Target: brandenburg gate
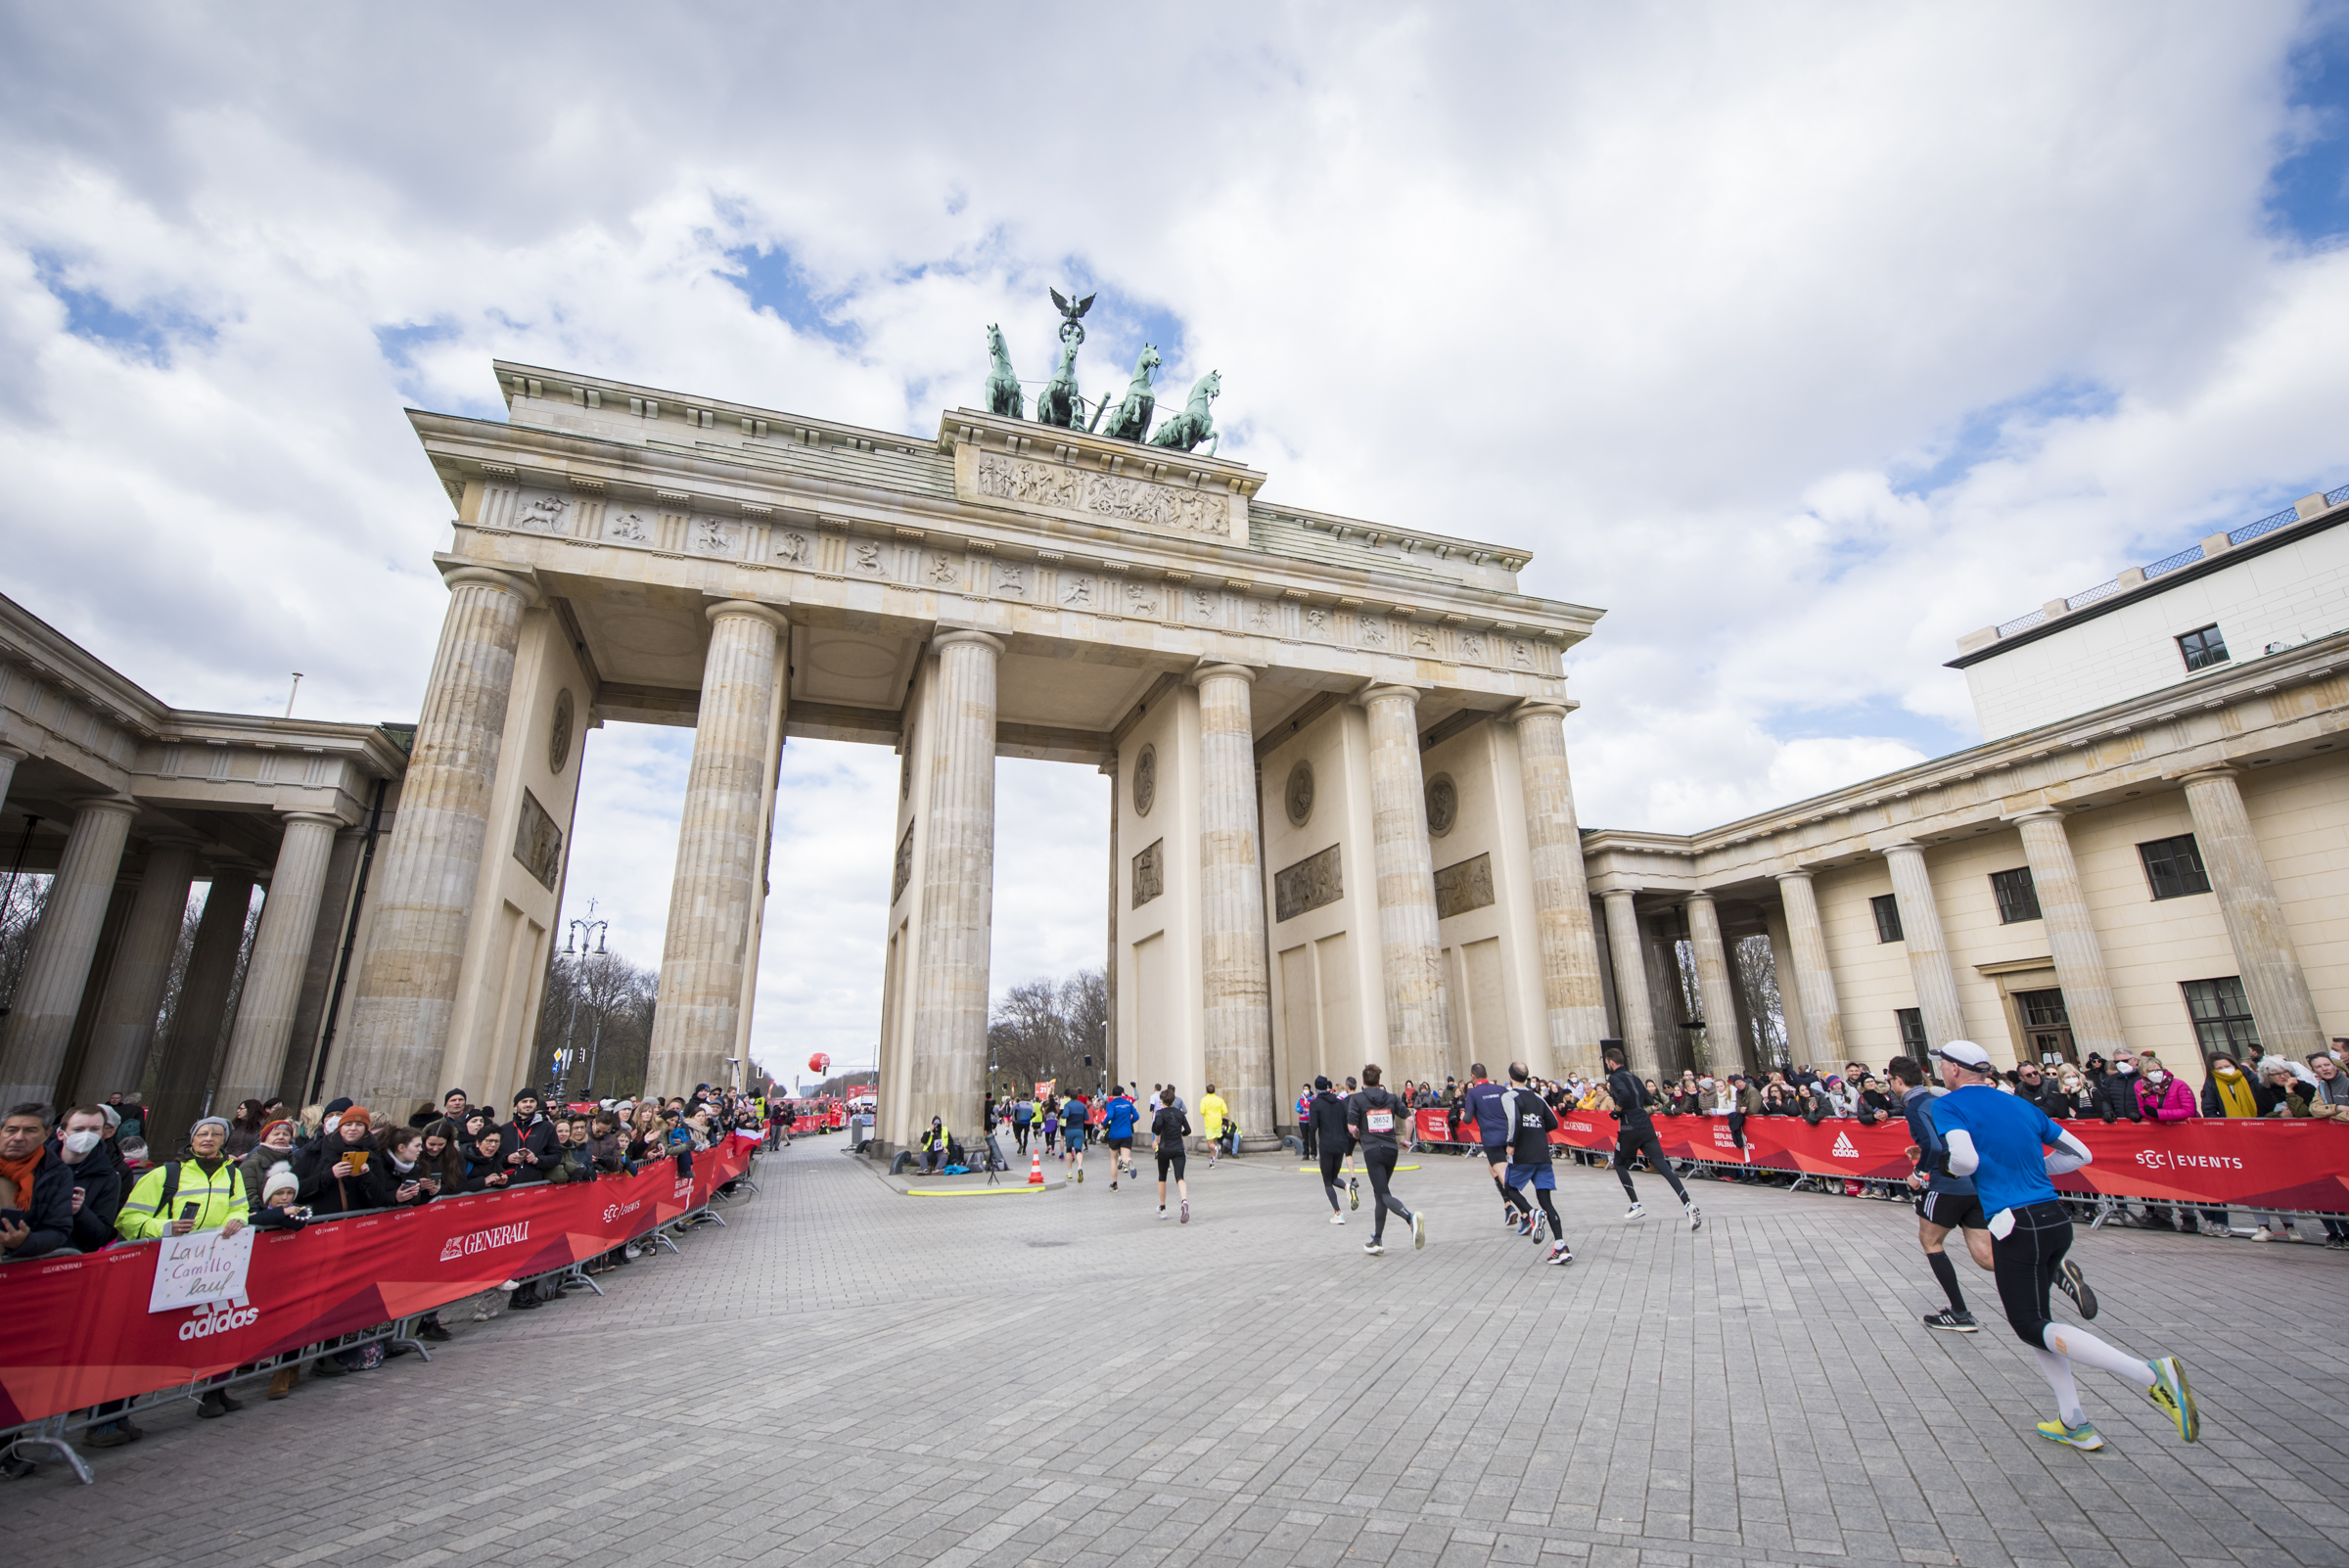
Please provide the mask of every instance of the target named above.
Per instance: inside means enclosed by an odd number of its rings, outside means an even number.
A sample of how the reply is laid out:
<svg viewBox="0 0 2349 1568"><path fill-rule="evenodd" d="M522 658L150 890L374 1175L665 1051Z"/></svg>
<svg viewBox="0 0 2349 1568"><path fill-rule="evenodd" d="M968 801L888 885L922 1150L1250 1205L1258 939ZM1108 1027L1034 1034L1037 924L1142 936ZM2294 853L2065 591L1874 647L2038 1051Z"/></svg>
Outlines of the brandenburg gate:
<svg viewBox="0 0 2349 1568"><path fill-rule="evenodd" d="M969 1129L985 1092L997 756L1095 765L1116 784L1109 883L1114 1078L1220 1087L1251 1133L1276 1130L1299 1082L1374 1061L1414 1080L1523 1057L1539 1072L1593 1071L1606 1015L1566 755L1563 652L1589 632L1600 612L1518 592L1524 550L1267 502L1264 473L1194 450L967 408L944 414L934 440L501 361L508 421L410 415L458 514L440 568L451 595L392 835L378 876L334 1088L398 1112L456 1084L496 1094L525 1076L561 899L585 728L610 719L694 727L647 1088L679 1093L746 1059L764 897L826 898L769 855L780 749L789 735L888 744L901 759L882 963L880 1137L902 1148L934 1114Z"/></svg>

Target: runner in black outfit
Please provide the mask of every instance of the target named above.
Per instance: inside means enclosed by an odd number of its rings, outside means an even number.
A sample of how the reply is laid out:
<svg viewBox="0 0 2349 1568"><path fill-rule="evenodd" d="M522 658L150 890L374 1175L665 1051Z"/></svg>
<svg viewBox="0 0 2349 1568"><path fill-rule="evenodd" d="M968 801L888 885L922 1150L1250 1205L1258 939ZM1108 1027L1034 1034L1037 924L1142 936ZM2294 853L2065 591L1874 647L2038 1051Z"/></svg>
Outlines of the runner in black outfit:
<svg viewBox="0 0 2349 1568"><path fill-rule="evenodd" d="M1152 1130L1156 1140L1158 1196L1158 1218L1165 1219L1167 1184L1170 1167L1173 1171L1179 1204L1179 1222L1187 1223L1188 1217L1185 1140L1193 1131L1186 1114L1176 1104L1175 1090L1170 1085L1163 1088L1160 1095L1161 1104L1154 1116Z"/></svg>
<svg viewBox="0 0 2349 1568"><path fill-rule="evenodd" d="M1574 1259L1551 1196L1555 1182L1548 1133L1559 1127L1557 1116L1530 1084L1530 1068L1523 1062L1512 1062L1507 1070L1512 1085L1502 1093L1502 1103L1512 1133L1503 1194L1523 1205L1522 1187L1530 1181L1554 1244L1545 1261L1548 1265L1569 1265ZM1541 1228L1529 1219L1520 1231L1541 1240Z"/></svg>
<svg viewBox="0 0 2349 1568"><path fill-rule="evenodd" d="M1350 1145L1347 1102L1334 1091L1328 1077L1317 1077L1313 1083L1314 1093L1310 1103L1311 1119L1308 1123L1318 1149L1319 1171L1332 1212L1331 1224L1345 1224L1344 1207L1339 1200L1342 1171Z"/></svg>
<svg viewBox="0 0 2349 1568"><path fill-rule="evenodd" d="M1391 1193L1390 1181L1400 1155L1398 1125L1403 1124L1403 1136L1408 1136L1409 1112L1399 1097L1380 1086L1382 1070L1373 1063L1362 1070L1363 1088L1347 1101L1349 1132L1360 1143L1363 1163L1371 1180L1374 1202L1374 1234L1363 1250L1371 1256L1383 1255L1383 1230L1387 1214L1392 1211L1411 1225L1415 1250L1425 1246L1425 1222Z"/></svg>
<svg viewBox="0 0 2349 1568"><path fill-rule="evenodd" d="M1630 1172L1633 1157L1644 1153L1653 1171L1661 1174L1681 1201L1692 1231L1701 1227L1703 1218L1665 1156L1646 1106L1648 1097L1637 1077L1628 1070L1627 1056L1620 1046L1610 1042L1601 1056L1608 1075L1607 1089L1617 1109L1612 1113L1621 1124L1613 1166L1630 1200L1626 1221L1639 1220L1645 1215Z"/></svg>

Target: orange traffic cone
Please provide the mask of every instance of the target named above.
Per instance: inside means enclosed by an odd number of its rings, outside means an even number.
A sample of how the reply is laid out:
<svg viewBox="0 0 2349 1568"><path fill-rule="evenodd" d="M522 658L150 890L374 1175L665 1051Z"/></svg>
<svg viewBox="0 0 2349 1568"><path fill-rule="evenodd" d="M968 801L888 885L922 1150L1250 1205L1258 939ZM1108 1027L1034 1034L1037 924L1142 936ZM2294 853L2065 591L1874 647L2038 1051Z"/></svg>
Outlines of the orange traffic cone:
<svg viewBox="0 0 2349 1568"><path fill-rule="evenodd" d="M1032 1151L1032 1167L1028 1184L1034 1186L1043 1185L1045 1180L1041 1168L1040 1149Z"/></svg>

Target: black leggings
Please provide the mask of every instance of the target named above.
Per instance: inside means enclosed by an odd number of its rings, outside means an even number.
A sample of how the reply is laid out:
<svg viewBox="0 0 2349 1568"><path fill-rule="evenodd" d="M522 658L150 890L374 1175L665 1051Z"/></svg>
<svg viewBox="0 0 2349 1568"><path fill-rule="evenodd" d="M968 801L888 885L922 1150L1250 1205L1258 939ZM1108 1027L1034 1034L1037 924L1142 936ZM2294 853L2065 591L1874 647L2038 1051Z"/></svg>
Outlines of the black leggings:
<svg viewBox="0 0 2349 1568"><path fill-rule="evenodd" d="M1653 1170L1664 1177L1684 1205L1690 1201L1686 1189L1663 1153L1658 1136L1652 1127L1643 1132L1623 1131L1619 1135L1618 1146L1612 1164L1624 1190L1634 1203L1639 1200L1630 1170L1633 1157L1643 1154Z"/></svg>
<svg viewBox="0 0 2349 1568"><path fill-rule="evenodd" d="M1374 1199L1374 1243L1382 1238L1386 1215L1391 1211L1407 1222L1412 1219L1412 1212L1390 1192L1389 1183L1399 1158L1399 1150L1394 1148L1379 1148L1365 1145L1362 1150L1363 1161L1372 1186Z"/></svg>
<svg viewBox="0 0 2349 1568"><path fill-rule="evenodd" d="M1171 1166L1174 1178L1178 1181L1184 1180L1187 1162L1187 1151L1179 1148L1172 1151L1162 1149L1157 1154L1157 1180L1162 1183L1168 1180Z"/></svg>
<svg viewBox="0 0 2349 1568"><path fill-rule="evenodd" d="M1018 1150L1023 1153L1027 1152L1032 1124L1026 1123L1014 1123L1014 1130Z"/></svg>
<svg viewBox="0 0 2349 1568"><path fill-rule="evenodd" d="M1324 1151L1318 1156L1320 1172L1326 1195L1334 1213L1340 1210L1339 1190L1342 1171L1345 1157L1342 1151Z"/></svg>
<svg viewBox="0 0 2349 1568"><path fill-rule="evenodd" d="M2050 1201L2013 1209L2014 1228L2006 1237L1993 1237L1994 1278L2008 1322L2022 1342L2036 1349L2045 1349L2045 1331L2051 1321L2050 1293L2073 1239L2073 1222L2060 1203Z"/></svg>

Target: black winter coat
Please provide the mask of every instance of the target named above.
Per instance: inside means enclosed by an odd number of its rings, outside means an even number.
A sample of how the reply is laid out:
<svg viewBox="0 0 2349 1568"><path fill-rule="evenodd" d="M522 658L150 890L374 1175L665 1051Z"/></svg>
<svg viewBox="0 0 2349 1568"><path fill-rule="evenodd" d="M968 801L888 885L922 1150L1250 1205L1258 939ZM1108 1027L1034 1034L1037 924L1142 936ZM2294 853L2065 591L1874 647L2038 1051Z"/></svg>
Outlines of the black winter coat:
<svg viewBox="0 0 2349 1568"><path fill-rule="evenodd" d="M2109 1071L2091 1081L2089 1114L2110 1122L2117 1118L2138 1122L2142 1119L2136 1093L2138 1076Z"/></svg>
<svg viewBox="0 0 2349 1568"><path fill-rule="evenodd" d="M529 1124L511 1123L504 1127L500 1158L506 1164L514 1185L547 1179L552 1169L561 1157L553 1124L542 1113L533 1116ZM527 1161L517 1164L507 1159L512 1153L526 1150L536 1157L536 1165Z"/></svg>
<svg viewBox="0 0 2349 1568"><path fill-rule="evenodd" d="M94 1252L115 1241L115 1221L130 1185L112 1145L103 1141L77 1164L67 1164L69 1211L71 1187L78 1186L84 1191L81 1210L71 1216L71 1244L78 1252Z"/></svg>
<svg viewBox="0 0 2349 1568"><path fill-rule="evenodd" d="M69 1244L75 1227L71 1209L72 1169L60 1158L55 1144L45 1145L34 1171L30 1195L20 1194L17 1206L28 1212L29 1234L23 1245L1 1256L8 1260L28 1259L54 1252Z"/></svg>

